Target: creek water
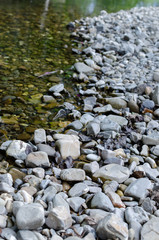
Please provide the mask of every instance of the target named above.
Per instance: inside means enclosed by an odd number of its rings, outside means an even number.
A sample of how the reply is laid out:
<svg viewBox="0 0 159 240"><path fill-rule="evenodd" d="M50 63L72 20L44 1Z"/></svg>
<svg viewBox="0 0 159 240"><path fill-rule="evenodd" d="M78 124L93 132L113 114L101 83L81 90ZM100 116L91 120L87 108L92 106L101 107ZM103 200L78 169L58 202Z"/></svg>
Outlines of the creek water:
<svg viewBox="0 0 159 240"><path fill-rule="evenodd" d="M34 130L41 127L55 129L61 126L61 123L53 121L53 116L58 110L64 100L50 104L44 104L41 99L44 94L47 94L48 89L53 85L64 81L67 86L68 90L74 94L75 89L72 88L71 76L69 70L70 66L74 63L77 56L72 54L71 49L77 44L71 43L70 34L66 27L69 22L86 16L92 16L98 14L104 9L109 12L114 12L123 9L129 9L136 6L159 6L159 0L147 0L143 1L135 0L40 0L0 0L0 142L9 139L18 138L24 140L30 139ZM57 71L58 69L58 73L41 78L38 77L46 72ZM75 101L69 95L67 101ZM65 74L60 74L60 69L65 70Z"/></svg>

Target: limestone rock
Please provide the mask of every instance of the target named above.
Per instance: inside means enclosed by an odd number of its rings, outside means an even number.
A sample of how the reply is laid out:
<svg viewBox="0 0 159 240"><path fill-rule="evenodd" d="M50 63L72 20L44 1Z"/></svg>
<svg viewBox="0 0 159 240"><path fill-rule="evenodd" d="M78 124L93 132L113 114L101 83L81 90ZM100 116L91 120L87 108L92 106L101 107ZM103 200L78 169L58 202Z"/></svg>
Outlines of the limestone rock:
<svg viewBox="0 0 159 240"><path fill-rule="evenodd" d="M30 145L20 140L13 140L7 149L6 153L7 155L15 158L16 159L18 159L25 160L28 154L32 152L32 149Z"/></svg>
<svg viewBox="0 0 159 240"><path fill-rule="evenodd" d="M128 179L130 173L129 172L128 168L122 166L117 164L109 164L107 165L102 167L93 174L93 178L98 179L96 178L101 178L103 181L108 180L114 180L118 182L119 183L121 183Z"/></svg>
<svg viewBox="0 0 159 240"><path fill-rule="evenodd" d="M119 238L121 240L127 240L128 238L128 229L127 224L123 222L121 218L114 214L110 214L100 221L97 227L97 234L99 237L99 238L104 240L108 238L112 239Z"/></svg>
<svg viewBox="0 0 159 240"><path fill-rule="evenodd" d="M152 239L154 240L158 240L159 234L159 227L158 229L159 223L159 217L157 217L153 216L148 222L144 224L142 229L141 232L141 240L148 240Z"/></svg>
<svg viewBox="0 0 159 240"><path fill-rule="evenodd" d="M35 144L42 143L44 142L45 144L46 140L46 133L44 129L36 129L34 132L34 140Z"/></svg>
<svg viewBox="0 0 159 240"><path fill-rule="evenodd" d="M94 72L94 69L88 66L82 62L76 62L78 63L74 63L76 64L74 65L77 72L79 73L83 73L88 74Z"/></svg>
<svg viewBox="0 0 159 240"><path fill-rule="evenodd" d="M80 155L80 144L78 136L72 135L59 134L55 134L54 137L56 140L57 138L56 145L58 148L61 154L63 159L65 159L70 156L74 159L77 159Z"/></svg>
<svg viewBox="0 0 159 240"><path fill-rule="evenodd" d="M35 152L33 152L29 154L28 155L25 161L27 166L32 167L48 167L50 166L50 162L49 161L48 156L45 152L39 151Z"/></svg>
<svg viewBox="0 0 159 240"><path fill-rule="evenodd" d="M84 181L85 179L85 171L81 169L69 168L71 169L63 169L60 174L60 178L65 181Z"/></svg>

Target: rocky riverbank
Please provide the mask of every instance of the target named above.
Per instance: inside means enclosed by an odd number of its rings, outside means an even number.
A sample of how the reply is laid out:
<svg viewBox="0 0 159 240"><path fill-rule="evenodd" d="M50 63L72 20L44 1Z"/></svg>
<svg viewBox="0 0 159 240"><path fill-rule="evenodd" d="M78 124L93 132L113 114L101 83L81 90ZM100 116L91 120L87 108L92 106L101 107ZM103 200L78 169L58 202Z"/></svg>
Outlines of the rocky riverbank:
<svg viewBox="0 0 159 240"><path fill-rule="evenodd" d="M47 239L54 240L66 239L71 240L119 239L123 240L130 239L139 240L158 239L159 233L158 225L159 221L159 169L158 164L159 146L159 45L158 8L136 8L129 11L121 11L117 13L108 14L104 11L97 17L83 19L69 24L75 29L71 36L79 45L73 52L79 54L78 59L74 66L73 80L78 82L78 88L79 109L77 110L73 104L66 102L56 116L56 120L66 116L73 121L57 132L52 130L38 129L34 132L34 140L27 143L19 140L7 141L2 144L0 148L1 169L0 180L0 229L1 239L14 240L43 240ZM67 92L62 83L51 87L48 95L43 96L44 102L49 102L64 96ZM7 160L15 166L10 169Z"/></svg>

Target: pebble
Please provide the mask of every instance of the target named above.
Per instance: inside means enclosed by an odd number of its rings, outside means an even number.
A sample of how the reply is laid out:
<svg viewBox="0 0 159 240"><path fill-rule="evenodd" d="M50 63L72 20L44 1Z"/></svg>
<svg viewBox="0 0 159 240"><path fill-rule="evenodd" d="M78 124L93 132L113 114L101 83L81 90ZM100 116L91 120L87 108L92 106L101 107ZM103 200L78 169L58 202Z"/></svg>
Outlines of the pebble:
<svg viewBox="0 0 159 240"><path fill-rule="evenodd" d="M38 151L37 152L33 152L29 154L28 155L25 161L26 165L29 167L42 167L46 168L50 166L50 164L48 156L46 152Z"/></svg>
<svg viewBox="0 0 159 240"><path fill-rule="evenodd" d="M77 169L69 168L71 169L66 169L62 170L60 174L60 178L65 181L84 181L85 179L85 171L81 169Z"/></svg>
<svg viewBox="0 0 159 240"><path fill-rule="evenodd" d="M42 143L44 142L45 144L46 140L46 133L44 129L36 129L34 132L34 140L35 144Z"/></svg>
<svg viewBox="0 0 159 240"><path fill-rule="evenodd" d="M13 140L8 147L6 151L6 153L7 155L15 158L16 159L18 159L25 160L27 156L31 151L32 153L32 147L28 144L20 140Z"/></svg>
<svg viewBox="0 0 159 240"><path fill-rule="evenodd" d="M91 206L92 208L96 208L104 210L110 212L108 211L113 212L114 210L114 208L112 202L110 200L104 193L100 192L98 193L96 193L91 202Z"/></svg>
<svg viewBox="0 0 159 240"><path fill-rule="evenodd" d="M78 183L76 184L69 190L68 195L71 197L77 197L78 196L79 197L84 194L85 194L89 191L89 187L84 183Z"/></svg>

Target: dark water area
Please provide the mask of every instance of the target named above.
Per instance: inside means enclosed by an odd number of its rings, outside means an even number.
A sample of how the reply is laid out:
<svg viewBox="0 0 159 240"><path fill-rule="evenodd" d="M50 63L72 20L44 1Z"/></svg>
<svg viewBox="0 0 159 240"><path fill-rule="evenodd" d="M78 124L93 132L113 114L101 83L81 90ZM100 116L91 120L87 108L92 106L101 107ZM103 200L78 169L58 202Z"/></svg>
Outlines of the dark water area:
<svg viewBox="0 0 159 240"><path fill-rule="evenodd" d="M41 99L51 86L60 82L65 82L73 96L74 92L70 77L69 84L66 80L69 76L69 67L74 63L77 56L72 54L71 48L76 46L72 44L69 37L70 33L66 27L69 22L86 16L93 16L100 13L100 11L104 9L109 12L115 12L121 9L129 9L136 6L159 6L159 1L147 0L144 1L132 0L47 0L0 0L0 141L16 138L28 140L36 128L43 127L47 129L52 128L52 129L60 127L60 124L53 121L53 117L64 100L52 104L52 105L43 103ZM42 78L37 77L47 72L64 69L67 74L61 75L59 71L55 74ZM74 101L73 97L68 96L65 101Z"/></svg>

